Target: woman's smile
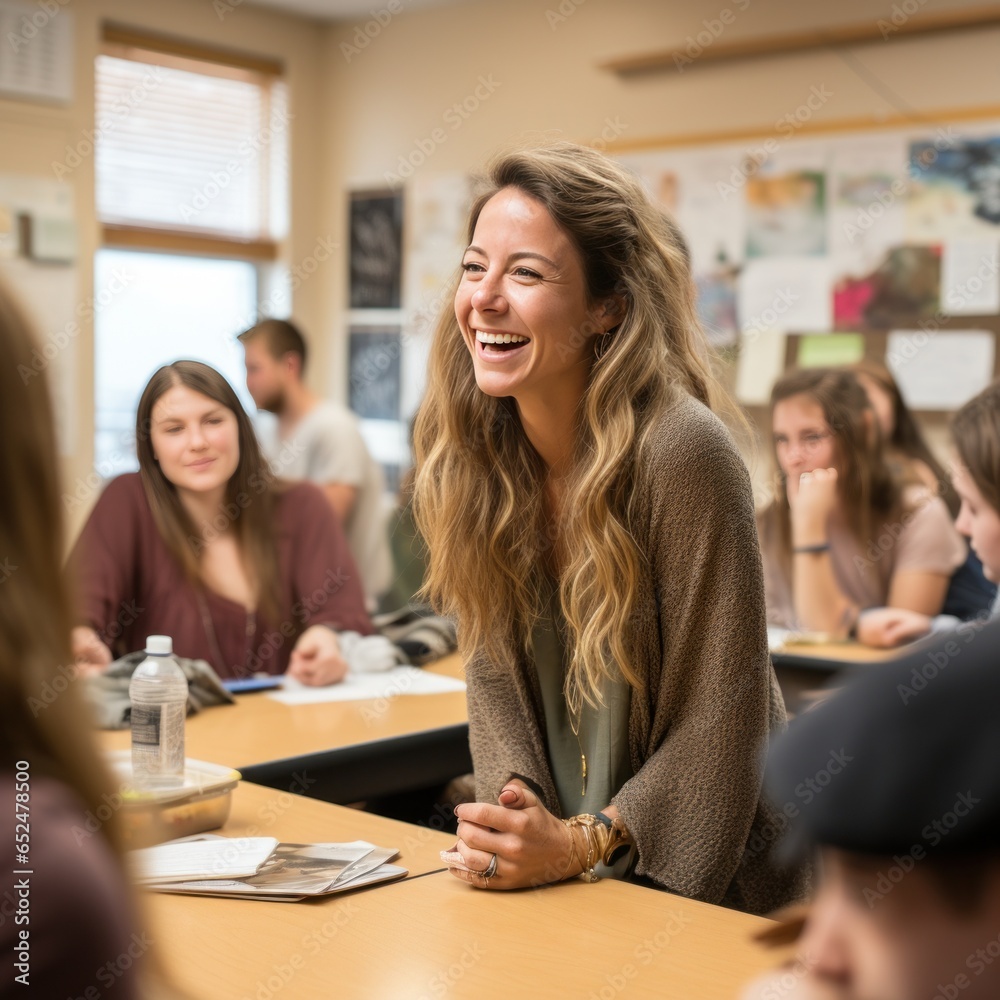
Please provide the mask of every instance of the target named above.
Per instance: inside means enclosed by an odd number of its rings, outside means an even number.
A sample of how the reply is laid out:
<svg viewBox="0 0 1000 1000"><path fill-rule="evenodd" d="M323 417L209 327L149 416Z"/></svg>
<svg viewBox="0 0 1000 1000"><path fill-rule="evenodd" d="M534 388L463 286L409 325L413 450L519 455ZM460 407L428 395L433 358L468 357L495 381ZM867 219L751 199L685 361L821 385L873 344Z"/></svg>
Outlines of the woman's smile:
<svg viewBox="0 0 1000 1000"><path fill-rule="evenodd" d="M475 337L477 345L476 351L479 358L488 363L492 363L508 361L525 353L523 349L530 345L530 339L520 334L494 331L475 330Z"/></svg>

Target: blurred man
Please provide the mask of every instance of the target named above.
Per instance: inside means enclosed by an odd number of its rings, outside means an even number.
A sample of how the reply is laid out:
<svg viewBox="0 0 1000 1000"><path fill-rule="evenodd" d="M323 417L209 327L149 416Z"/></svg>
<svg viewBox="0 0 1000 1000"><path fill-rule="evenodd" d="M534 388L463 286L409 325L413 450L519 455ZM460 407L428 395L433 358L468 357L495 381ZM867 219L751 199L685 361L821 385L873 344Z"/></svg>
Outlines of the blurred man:
<svg viewBox="0 0 1000 1000"><path fill-rule="evenodd" d="M767 785L787 820L790 846L817 845L821 870L816 895L808 911L795 963L757 982L742 995L747 1000L996 1000L1000 993L1000 622L978 629L971 624L913 652L896 665L878 668L814 711L801 717L775 746L768 765Z"/></svg>
<svg viewBox="0 0 1000 1000"><path fill-rule="evenodd" d="M370 607L391 582L392 570L383 498L384 479L380 468L368 452L353 414L340 404L320 400L302 381L308 353L304 338L293 323L268 318L238 336L244 347L248 389L258 409L275 415L276 421L261 421L258 427L263 451L276 475L288 479L313 481L322 488L342 522Z"/></svg>

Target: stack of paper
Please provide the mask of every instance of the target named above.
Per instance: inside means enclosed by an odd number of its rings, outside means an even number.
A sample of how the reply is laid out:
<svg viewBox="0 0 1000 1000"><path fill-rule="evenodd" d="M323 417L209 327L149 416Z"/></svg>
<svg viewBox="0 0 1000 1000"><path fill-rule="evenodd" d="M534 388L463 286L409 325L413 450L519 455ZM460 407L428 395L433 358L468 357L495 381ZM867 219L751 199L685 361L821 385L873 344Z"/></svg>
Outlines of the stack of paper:
<svg viewBox="0 0 1000 1000"><path fill-rule="evenodd" d="M132 859L141 885L159 891L280 901L292 901L334 893L406 876L407 870L387 863L398 855L396 848L379 848L367 842L301 844L279 843L272 838L252 838L234 839L206 835L131 853L145 857ZM198 868L192 863L196 855L205 866ZM185 853L191 860L180 861ZM222 858L230 865L224 870Z"/></svg>
<svg viewBox="0 0 1000 1000"><path fill-rule="evenodd" d="M139 884L149 886L189 879L229 879L255 875L271 856L279 842L274 837L234 838L213 837L209 838L188 838L130 852L129 861L134 880Z"/></svg>

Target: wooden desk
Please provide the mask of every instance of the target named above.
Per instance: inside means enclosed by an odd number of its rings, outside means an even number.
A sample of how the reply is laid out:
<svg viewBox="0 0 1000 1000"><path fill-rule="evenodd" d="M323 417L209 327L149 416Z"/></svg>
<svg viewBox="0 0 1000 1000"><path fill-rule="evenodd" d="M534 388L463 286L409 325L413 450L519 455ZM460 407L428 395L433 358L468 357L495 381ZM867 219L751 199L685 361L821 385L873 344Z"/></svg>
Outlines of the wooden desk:
<svg viewBox="0 0 1000 1000"><path fill-rule="evenodd" d="M822 691L839 673L892 661L910 649L912 645L894 649L877 649L852 641L838 643L788 644L770 653L789 716L798 715L822 696Z"/></svg>
<svg viewBox="0 0 1000 1000"><path fill-rule="evenodd" d="M511 996L546 997L655 997L667 1000L733 1000L742 984L774 964L774 956L748 940L767 921L613 880L589 885L577 880L537 890L503 893L481 893L443 872L308 903L286 904L145 894L152 936L159 945L160 960L192 997L216 1000L329 1000L414 1000L437 997L509 1000ZM444 834L288 795L283 814L258 832L299 840L360 838L403 849L402 861L415 875L434 867L437 851L452 844ZM223 833L240 833L283 798L265 790L242 787L237 791L238 809Z"/></svg>
<svg viewBox="0 0 1000 1000"><path fill-rule="evenodd" d="M285 705L258 693L237 696L236 704L209 708L187 719L186 756L238 768L246 779L277 788L303 790L296 777L306 771L311 781L307 794L342 803L442 783L457 775L471 771L465 692L429 695L399 695L390 699L323 703L311 705ZM423 669L461 679L464 670L457 653ZM100 732L100 745L111 751L130 748L129 731Z"/></svg>
<svg viewBox="0 0 1000 1000"><path fill-rule="evenodd" d="M823 643L790 643L770 652L776 669L791 667L829 673L848 667L891 661L912 648L912 644L892 649L880 649L863 645L854 641Z"/></svg>

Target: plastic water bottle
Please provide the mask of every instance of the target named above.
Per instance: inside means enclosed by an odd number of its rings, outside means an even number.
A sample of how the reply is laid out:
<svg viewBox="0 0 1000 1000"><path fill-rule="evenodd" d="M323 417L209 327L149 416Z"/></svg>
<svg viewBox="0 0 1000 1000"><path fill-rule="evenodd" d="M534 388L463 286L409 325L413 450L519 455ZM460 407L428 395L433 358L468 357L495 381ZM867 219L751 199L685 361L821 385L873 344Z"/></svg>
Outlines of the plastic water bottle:
<svg viewBox="0 0 1000 1000"><path fill-rule="evenodd" d="M129 687L131 706L131 733L133 777L137 787L166 788L181 786L184 780L185 736L184 732L188 690L187 680L172 654L171 636L148 636L145 651L147 656L134 671Z"/></svg>

